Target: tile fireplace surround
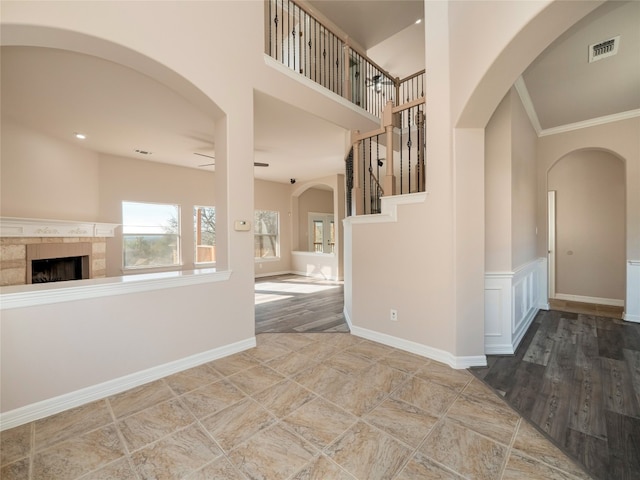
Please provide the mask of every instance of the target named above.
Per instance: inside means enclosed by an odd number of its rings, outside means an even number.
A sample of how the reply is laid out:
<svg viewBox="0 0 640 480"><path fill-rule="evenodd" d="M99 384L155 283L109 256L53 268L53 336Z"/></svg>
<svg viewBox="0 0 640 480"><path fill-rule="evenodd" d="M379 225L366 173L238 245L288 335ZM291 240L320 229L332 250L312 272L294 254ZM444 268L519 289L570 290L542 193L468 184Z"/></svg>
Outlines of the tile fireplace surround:
<svg viewBox="0 0 640 480"><path fill-rule="evenodd" d="M23 285L27 283L27 245L49 244L47 250L54 249L56 244L60 244L61 251L68 251L71 243L90 245L90 266L91 278L102 278L106 276L106 237L113 237L117 224L85 222L1 217L0 222L0 286Z"/></svg>

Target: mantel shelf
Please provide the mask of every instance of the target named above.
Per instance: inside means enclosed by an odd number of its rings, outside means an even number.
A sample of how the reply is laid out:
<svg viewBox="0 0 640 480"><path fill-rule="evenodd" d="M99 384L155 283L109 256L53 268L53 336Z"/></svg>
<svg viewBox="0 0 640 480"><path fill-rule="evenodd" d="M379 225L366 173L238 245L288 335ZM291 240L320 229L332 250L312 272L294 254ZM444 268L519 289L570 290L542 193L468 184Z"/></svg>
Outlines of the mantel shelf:
<svg viewBox="0 0 640 480"><path fill-rule="evenodd" d="M12 217L0 217L0 237L113 237L119 224L90 222L41 219L20 218Z"/></svg>

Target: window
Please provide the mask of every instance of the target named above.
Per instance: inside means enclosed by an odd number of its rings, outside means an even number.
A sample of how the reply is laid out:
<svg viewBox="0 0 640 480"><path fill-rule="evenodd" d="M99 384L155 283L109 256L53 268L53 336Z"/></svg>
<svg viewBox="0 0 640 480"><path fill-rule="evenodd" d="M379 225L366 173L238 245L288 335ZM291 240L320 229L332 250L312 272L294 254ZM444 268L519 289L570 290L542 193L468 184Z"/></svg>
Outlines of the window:
<svg viewBox="0 0 640 480"><path fill-rule="evenodd" d="M125 269L144 268L175 266L180 264L180 209L178 205L173 205L146 203L122 202L123 233L123 265Z"/></svg>
<svg viewBox="0 0 640 480"><path fill-rule="evenodd" d="M215 236L216 232L215 227L215 207L210 207L196 206L194 209L194 227L195 249L195 263L210 263L215 262Z"/></svg>
<svg viewBox="0 0 640 480"><path fill-rule="evenodd" d="M279 240L278 236L279 228L279 215L277 211L256 210L255 212L254 225L254 244L255 258L277 258L279 255Z"/></svg>

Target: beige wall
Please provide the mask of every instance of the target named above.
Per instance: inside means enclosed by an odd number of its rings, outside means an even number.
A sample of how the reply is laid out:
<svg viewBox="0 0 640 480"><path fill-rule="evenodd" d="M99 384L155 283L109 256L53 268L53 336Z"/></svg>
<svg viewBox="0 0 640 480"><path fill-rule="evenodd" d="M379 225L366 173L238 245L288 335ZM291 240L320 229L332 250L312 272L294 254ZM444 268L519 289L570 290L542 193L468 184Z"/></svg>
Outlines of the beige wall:
<svg viewBox="0 0 640 480"><path fill-rule="evenodd" d="M640 144L638 140L640 133L640 117L558 134L541 137L538 144L538 220L539 231L537 248L539 256L545 256L547 249L547 209L548 173L557 161L572 152L587 149L598 149L610 152L623 160L625 172L626 201L625 205L626 215L625 225L626 237L626 260L640 260Z"/></svg>
<svg viewBox="0 0 640 480"><path fill-rule="evenodd" d="M512 204L512 271L538 258L537 257L536 245L537 239L537 199L536 156L538 139L520 99L513 87L510 91L512 109L511 144L512 170L511 174Z"/></svg>
<svg viewBox="0 0 640 480"><path fill-rule="evenodd" d="M512 216L511 165L511 109L512 97L510 93L505 97L496 110L490 120L485 131L485 245L486 249L485 265L486 271L511 271L512 230L511 225Z"/></svg>
<svg viewBox="0 0 640 480"><path fill-rule="evenodd" d="M332 214L334 210L333 201L333 191L315 188L311 188L302 193L298 198L298 213L297 220L298 238L296 251L310 251L309 244L309 230L308 217L309 213L327 213Z"/></svg>
<svg viewBox="0 0 640 480"><path fill-rule="evenodd" d="M99 204L99 159L97 154L69 142L64 142L31 130L2 117L1 134L0 179L1 183L0 216L85 221L94 221L98 220Z"/></svg>
<svg viewBox="0 0 640 480"><path fill-rule="evenodd" d="M128 158L100 155L100 221L122 224L122 201L176 204L180 206L182 257L183 269L194 269L194 240L193 207L198 205L207 206L215 206L214 179L215 175L211 172ZM118 276L124 273L122 266L122 229L118 228L114 237L107 240L107 276ZM144 269L145 274L150 270Z"/></svg>
<svg viewBox="0 0 640 480"><path fill-rule="evenodd" d="M548 173L548 189L556 191L556 293L589 297L624 300L625 294L625 185L624 164L619 158L600 150L580 150L564 157L555 164Z"/></svg>
<svg viewBox="0 0 640 480"><path fill-rule="evenodd" d="M292 233L291 194L291 186L288 184L256 180L255 183L255 208L258 209L275 211L279 212L280 228L279 234L280 244L280 258L274 259L256 260L255 271L255 275L263 275L290 272L291 268L291 253L292 249L291 244Z"/></svg>

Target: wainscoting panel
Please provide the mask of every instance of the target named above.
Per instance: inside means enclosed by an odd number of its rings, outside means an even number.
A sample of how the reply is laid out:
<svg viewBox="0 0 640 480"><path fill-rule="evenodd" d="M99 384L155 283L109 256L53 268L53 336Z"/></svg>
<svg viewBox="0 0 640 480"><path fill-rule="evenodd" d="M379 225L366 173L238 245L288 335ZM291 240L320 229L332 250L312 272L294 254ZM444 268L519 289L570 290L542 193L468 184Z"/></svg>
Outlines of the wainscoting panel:
<svg viewBox="0 0 640 480"><path fill-rule="evenodd" d="M545 258L540 258L518 268L512 272L485 272L485 354L513 354L536 314L539 309L547 309L547 263Z"/></svg>
<svg viewBox="0 0 640 480"><path fill-rule="evenodd" d="M630 260L627 264L627 287L625 307L625 311L623 315L623 320L640 323L640 260Z"/></svg>

